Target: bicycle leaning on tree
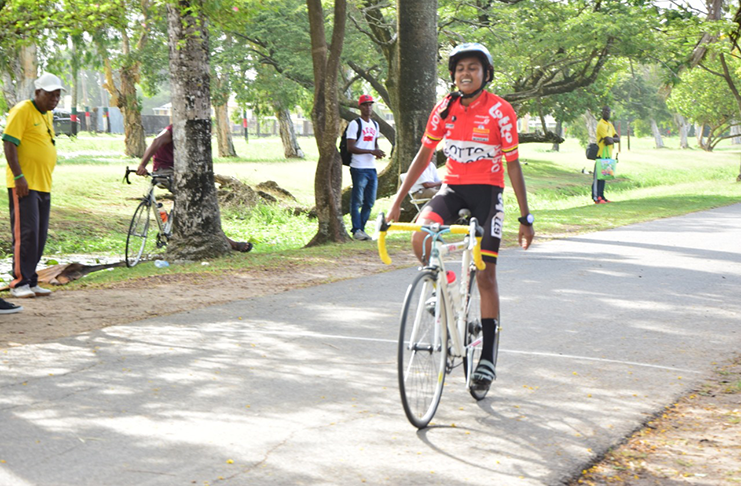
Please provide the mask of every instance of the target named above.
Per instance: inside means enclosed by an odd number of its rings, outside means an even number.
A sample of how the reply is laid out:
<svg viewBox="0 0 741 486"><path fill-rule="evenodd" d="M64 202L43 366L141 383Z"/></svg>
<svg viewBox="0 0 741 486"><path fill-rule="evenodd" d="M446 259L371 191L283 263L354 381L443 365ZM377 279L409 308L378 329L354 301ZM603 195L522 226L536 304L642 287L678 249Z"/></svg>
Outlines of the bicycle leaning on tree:
<svg viewBox="0 0 741 486"><path fill-rule="evenodd" d="M490 388L475 385L472 381L473 372L480 357L483 341L480 306L480 297L475 273L484 269L480 246L483 230L475 218L471 218L468 225L443 225L436 223L428 225L409 223L387 223L382 212L376 223L379 255L384 263L391 263L385 244L386 233L390 231L423 231L431 241L429 263L420 269L407 290L401 313L397 363L399 388L403 407L408 420L419 429L426 427L433 418L440 401L446 375L462 364L468 390L477 401L484 398ZM456 282L455 275L446 268L444 257L455 251L462 251L460 275ZM497 361L500 327L496 328L493 363ZM462 241L447 243L442 239L454 235L465 235Z"/></svg>
<svg viewBox="0 0 741 486"><path fill-rule="evenodd" d="M127 267L133 267L143 259L150 259L157 249L165 248L171 235L172 227L172 210L166 212L162 202L158 202L155 196L155 187L171 187L173 176L165 175L146 174L151 178L150 186L141 199L133 216L128 231L125 250L125 259ZM127 166L123 181L130 185L129 174L136 173L136 169L131 169ZM156 231L156 235L151 234Z"/></svg>

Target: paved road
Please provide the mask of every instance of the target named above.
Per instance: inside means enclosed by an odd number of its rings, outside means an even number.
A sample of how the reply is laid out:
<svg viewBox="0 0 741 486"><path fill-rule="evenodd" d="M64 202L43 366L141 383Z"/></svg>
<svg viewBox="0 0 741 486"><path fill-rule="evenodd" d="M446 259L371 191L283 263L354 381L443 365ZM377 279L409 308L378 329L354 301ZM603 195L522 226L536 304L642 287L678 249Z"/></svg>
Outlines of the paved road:
<svg viewBox="0 0 741 486"><path fill-rule="evenodd" d="M464 389L460 369L450 376L433 427L419 432L406 422L398 397L395 369L395 336L402 292L414 272L409 269L118 326L56 342L0 351L0 485L194 485L337 484L555 485L577 472L589 461L697 383L741 346L741 204L725 208L541 244L528 251L506 250L498 269L503 290L503 334L499 378L488 399L476 404Z"/></svg>

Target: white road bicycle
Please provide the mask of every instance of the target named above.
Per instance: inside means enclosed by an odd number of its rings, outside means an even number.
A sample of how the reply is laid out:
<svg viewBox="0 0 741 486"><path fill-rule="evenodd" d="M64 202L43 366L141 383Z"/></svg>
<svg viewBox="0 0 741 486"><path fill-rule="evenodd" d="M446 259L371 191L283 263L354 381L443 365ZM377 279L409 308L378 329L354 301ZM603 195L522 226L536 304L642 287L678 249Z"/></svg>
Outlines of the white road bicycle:
<svg viewBox="0 0 741 486"><path fill-rule="evenodd" d="M425 428L434 417L440 401L446 375L462 365L468 390L475 400L483 399L490 388L473 385L471 377L480 358L483 341L480 307L480 297L475 274L485 268L480 249L482 230L475 218L471 218L469 224L444 226L436 223L428 226L410 223L387 223L382 212L378 218L376 226L379 254L384 263L391 263L384 243L388 231L423 231L431 241L429 263L420 269L407 290L401 314L398 347L398 380L402 404L408 420L417 428ZM448 270L444 257L455 251L463 251L458 279L449 283ZM493 363L497 361L500 327L496 328ZM447 243L442 238L455 235L465 235L462 241Z"/></svg>
<svg viewBox="0 0 741 486"><path fill-rule="evenodd" d="M150 186L142 198L132 218L128 231L125 250L125 261L127 267L133 267L143 259L147 259L157 250L165 247L171 235L172 227L172 211L165 211L162 203L157 201L154 191L157 186L162 185L171 188L172 180L171 176L148 174L151 178ZM137 171L126 167L124 182L131 184L128 175ZM150 225L155 227L156 235L150 234Z"/></svg>

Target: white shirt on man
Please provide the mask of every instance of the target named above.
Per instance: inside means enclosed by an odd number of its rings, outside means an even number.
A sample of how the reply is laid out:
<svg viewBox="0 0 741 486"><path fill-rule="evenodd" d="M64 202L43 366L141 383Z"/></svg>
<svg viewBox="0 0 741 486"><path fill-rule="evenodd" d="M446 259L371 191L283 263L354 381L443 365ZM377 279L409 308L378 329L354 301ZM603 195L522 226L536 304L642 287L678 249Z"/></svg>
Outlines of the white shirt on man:
<svg viewBox="0 0 741 486"><path fill-rule="evenodd" d="M360 117L361 127L361 133L355 143L355 147L359 149L372 150L376 149L376 141L379 136L375 122L371 119L368 123ZM362 169L375 169L375 156L369 153L360 154L352 153L351 168ZM346 136L348 140L355 140L358 134L358 128L357 123L358 119L350 122L348 127Z"/></svg>
<svg viewBox="0 0 741 486"><path fill-rule="evenodd" d="M431 161L428 166L418 179L416 183L412 187L410 191L412 194L424 188L422 183L431 182L440 182L441 180L437 172L435 164Z"/></svg>

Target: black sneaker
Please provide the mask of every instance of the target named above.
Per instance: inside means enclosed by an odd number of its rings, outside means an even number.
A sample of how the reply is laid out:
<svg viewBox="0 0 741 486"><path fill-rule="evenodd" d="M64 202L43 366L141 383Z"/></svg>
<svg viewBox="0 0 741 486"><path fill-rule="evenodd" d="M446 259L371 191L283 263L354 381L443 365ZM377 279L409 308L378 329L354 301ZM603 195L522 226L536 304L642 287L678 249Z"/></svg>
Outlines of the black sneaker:
<svg viewBox="0 0 741 486"><path fill-rule="evenodd" d="M2 299L0 299L0 314L10 314L19 312L24 309L20 306L13 304Z"/></svg>

